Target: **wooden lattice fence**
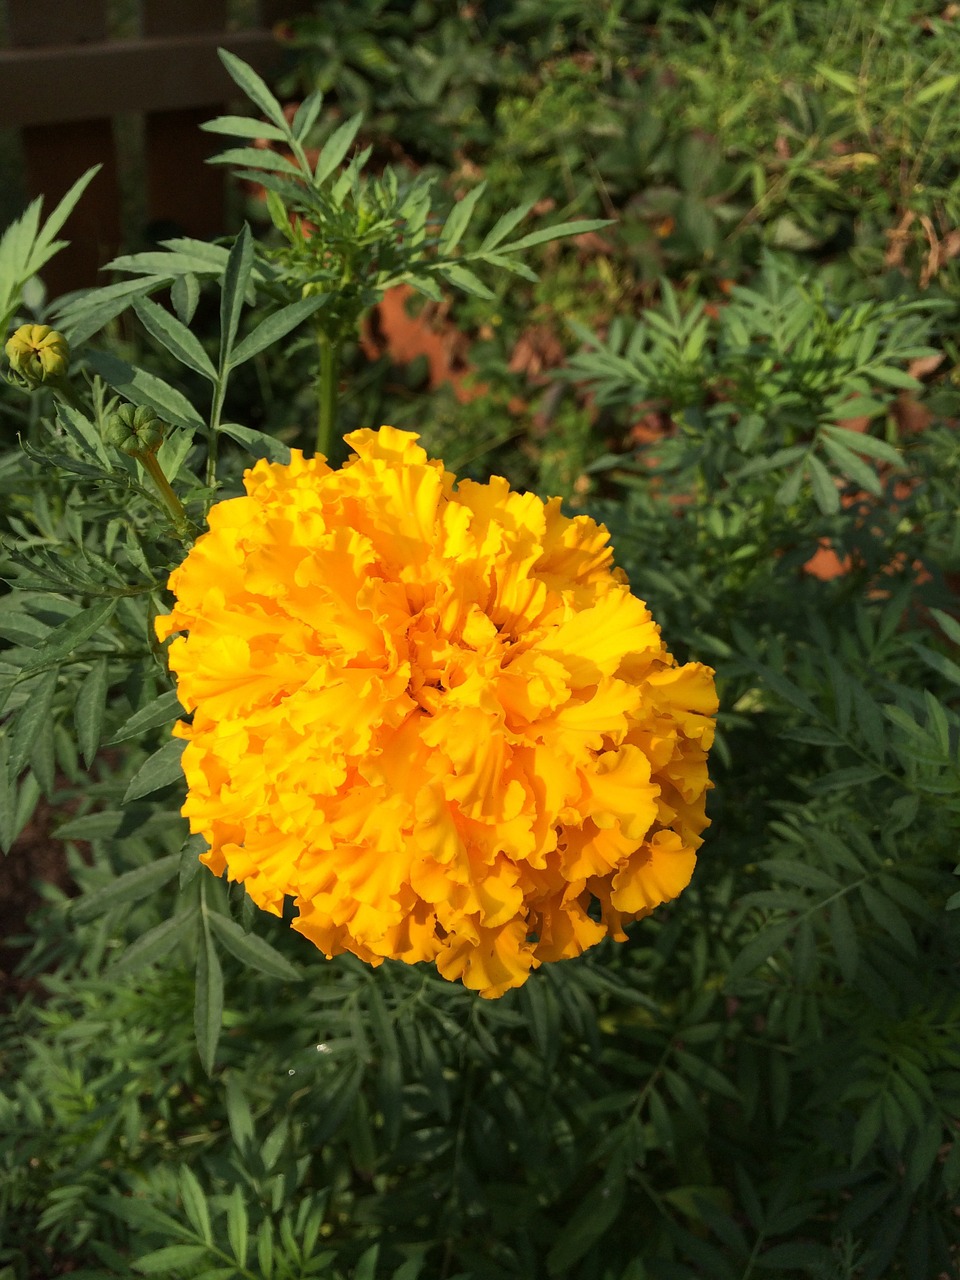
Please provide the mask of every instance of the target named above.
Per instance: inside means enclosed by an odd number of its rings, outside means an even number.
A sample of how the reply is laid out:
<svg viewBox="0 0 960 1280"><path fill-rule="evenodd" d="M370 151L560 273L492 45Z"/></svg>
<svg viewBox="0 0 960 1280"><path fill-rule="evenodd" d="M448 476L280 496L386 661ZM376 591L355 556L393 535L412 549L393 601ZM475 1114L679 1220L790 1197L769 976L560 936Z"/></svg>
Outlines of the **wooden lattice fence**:
<svg viewBox="0 0 960 1280"><path fill-rule="evenodd" d="M55 293L95 282L97 270L123 243L142 244L144 238L176 232L205 237L225 231L225 189L223 171L203 162L224 140L199 132L198 125L237 94L216 54L218 45L232 50L267 75L282 62L282 50L275 37L275 24L312 6L299 0L5 0L4 47L0 48L0 128L5 138L3 179L8 195L18 186L25 197L44 194L49 208L87 167L98 162L104 166L69 220L67 231L71 244L43 272L49 289Z"/></svg>

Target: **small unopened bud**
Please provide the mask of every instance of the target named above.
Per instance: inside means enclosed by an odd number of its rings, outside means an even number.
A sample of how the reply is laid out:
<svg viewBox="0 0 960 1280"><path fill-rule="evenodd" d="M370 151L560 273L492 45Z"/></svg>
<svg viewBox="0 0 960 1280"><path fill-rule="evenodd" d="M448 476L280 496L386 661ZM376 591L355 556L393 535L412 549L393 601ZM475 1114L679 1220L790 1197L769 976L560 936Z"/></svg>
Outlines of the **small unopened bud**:
<svg viewBox="0 0 960 1280"><path fill-rule="evenodd" d="M69 346L63 335L49 326L28 324L19 327L6 342L5 351L13 372L28 388L33 389L45 382L56 382L65 377L69 367Z"/></svg>
<svg viewBox="0 0 960 1280"><path fill-rule="evenodd" d="M135 406L125 403L107 418L104 425L104 440L129 456L142 458L148 455L154 455L162 443L166 432L166 425L152 408L145 406Z"/></svg>

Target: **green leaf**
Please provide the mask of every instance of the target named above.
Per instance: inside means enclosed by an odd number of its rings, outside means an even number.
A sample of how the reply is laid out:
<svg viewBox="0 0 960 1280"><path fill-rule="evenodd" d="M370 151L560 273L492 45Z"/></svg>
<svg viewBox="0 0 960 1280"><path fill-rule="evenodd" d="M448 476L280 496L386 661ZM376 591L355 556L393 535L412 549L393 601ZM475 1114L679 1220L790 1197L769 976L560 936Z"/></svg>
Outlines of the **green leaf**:
<svg viewBox="0 0 960 1280"><path fill-rule="evenodd" d="M140 297L133 302L134 310L148 332L180 362L215 384L217 378L217 372L199 340L182 322L148 298Z"/></svg>
<svg viewBox="0 0 960 1280"><path fill-rule="evenodd" d="M158 377L141 369L136 369L120 359L106 352L94 350L87 353L86 358L95 371L122 396L136 405L150 406L165 420L174 425L195 430L205 427L202 418L182 393Z"/></svg>
<svg viewBox="0 0 960 1280"><path fill-rule="evenodd" d="M201 834L192 834L186 838L180 852L179 884L182 892L193 880L203 865L200 861L200 855L208 850L208 843Z"/></svg>
<svg viewBox="0 0 960 1280"><path fill-rule="evenodd" d="M173 740L166 743L149 757L138 770L129 783L122 801L126 804L174 783L183 783L183 775L181 757L186 744L181 740Z"/></svg>
<svg viewBox="0 0 960 1280"><path fill-rule="evenodd" d="M810 478L815 499L823 514L835 514L840 508L840 498L838 489L826 467L815 455L811 455L807 461L806 467Z"/></svg>
<svg viewBox="0 0 960 1280"><path fill-rule="evenodd" d="M212 1075L221 1028L224 1002L222 973L220 964L205 917L203 934L198 952L194 1012L194 1022L198 1052L203 1066L208 1076Z"/></svg>
<svg viewBox="0 0 960 1280"><path fill-rule="evenodd" d="M926 664L946 679L952 683L960 685L960 666L945 656L915 641L911 643L911 647Z"/></svg>
<svg viewBox="0 0 960 1280"><path fill-rule="evenodd" d="M757 1258L757 1264L761 1269L782 1270L789 1270L799 1275L801 1269L810 1274L809 1268L815 1267L819 1268L819 1274L826 1274L835 1266L836 1256L834 1251L827 1247L811 1241L796 1241L772 1246Z"/></svg>
<svg viewBox="0 0 960 1280"><path fill-rule="evenodd" d="M10 741L8 766L10 780L14 781L22 770L41 731L49 719L58 682L59 668L55 667L27 683L28 694L27 700L19 711L8 732Z"/></svg>
<svg viewBox="0 0 960 1280"><path fill-rule="evenodd" d="M145 1255L133 1263L134 1269L149 1275L166 1273L210 1260L210 1253L205 1245L189 1244L176 1244L163 1247Z"/></svg>
<svg viewBox="0 0 960 1280"><path fill-rule="evenodd" d="M819 795L834 791L861 786L874 780L883 775L883 767L878 765L860 764L827 772L809 781L807 785L812 794Z"/></svg>
<svg viewBox="0 0 960 1280"><path fill-rule="evenodd" d="M826 436L823 440L824 448L843 476L856 482L864 489L878 497L882 494L883 488L879 477L872 467L851 451L834 439Z"/></svg>
<svg viewBox="0 0 960 1280"><path fill-rule="evenodd" d="M164 958L184 939L192 934L199 912L195 909L172 916L136 939L110 966L109 974L126 975Z"/></svg>
<svg viewBox="0 0 960 1280"><path fill-rule="evenodd" d="M611 225L612 219L590 219L562 223L533 232L510 244L499 247L501 253L512 253L561 238L587 233Z"/></svg>
<svg viewBox="0 0 960 1280"><path fill-rule="evenodd" d="M148 897L177 875L179 855L168 855L164 857L119 876L103 887L74 900L71 906L71 915L79 922L85 922L116 908Z"/></svg>
<svg viewBox="0 0 960 1280"><path fill-rule="evenodd" d="M52 662L59 661L72 655L76 649L100 630L115 612L118 603L116 599L108 599L85 607L72 617L52 630L34 652L33 656L22 670L29 671Z"/></svg>
<svg viewBox="0 0 960 1280"><path fill-rule="evenodd" d="M952 73L940 77L920 90L912 100L910 104L913 108L922 106L936 98L955 93L960 84L960 74Z"/></svg>
<svg viewBox="0 0 960 1280"><path fill-rule="evenodd" d="M865 432L857 432L830 425L819 428L821 436L832 439L853 452L878 458L901 470L903 466L903 460L899 451L892 445Z"/></svg>
<svg viewBox="0 0 960 1280"><path fill-rule="evenodd" d="M438 264L434 269L448 281L461 289L468 294L488 300L494 299L495 295L472 271L458 264Z"/></svg>
<svg viewBox="0 0 960 1280"><path fill-rule="evenodd" d="M792 933L794 926L794 921L780 921L766 926L748 943L736 957L730 969L728 977L728 984L734 984L750 974L778 950Z"/></svg>
<svg viewBox="0 0 960 1280"><path fill-rule="evenodd" d="M91 765L100 744L109 679L109 670L107 658L100 658L93 665L82 685L74 709L74 722L78 744L86 766Z"/></svg>
<svg viewBox="0 0 960 1280"><path fill-rule="evenodd" d="M240 1268L245 1268L248 1252L249 1228L248 1216L241 1186L234 1184L227 1206L227 1226L228 1238L233 1257Z"/></svg>
<svg viewBox="0 0 960 1280"><path fill-rule="evenodd" d="M357 114L341 124L326 141L318 157L314 172L314 183L318 186L327 179L342 162L354 140L362 122L362 114Z"/></svg>
<svg viewBox="0 0 960 1280"><path fill-rule="evenodd" d="M177 315L184 325L189 325L195 313L200 298L200 288L196 273L183 273L175 279L171 288L171 300Z"/></svg>
<svg viewBox="0 0 960 1280"><path fill-rule="evenodd" d="M209 1212L203 1191L196 1176L187 1164L182 1164L179 1173L179 1190L184 1209L189 1220L199 1235L207 1245L212 1245L213 1239Z"/></svg>
<svg viewBox="0 0 960 1280"><path fill-rule="evenodd" d="M222 284L220 316L221 327L219 367L222 372L228 365L244 302L244 297L253 264L253 240L248 224L244 224L230 252Z"/></svg>
<svg viewBox="0 0 960 1280"><path fill-rule="evenodd" d="M254 139L262 139L285 142L290 138L288 132L271 123L247 116L228 115L215 118L200 125L201 130L222 135Z"/></svg>
<svg viewBox="0 0 960 1280"><path fill-rule="evenodd" d="M278 128L285 138L290 136L290 130L281 106L257 72L235 54L221 48L218 54L228 73L245 94Z"/></svg>
<svg viewBox="0 0 960 1280"><path fill-rule="evenodd" d="M34 256L29 263L31 274L35 273L50 256L45 252L51 245L54 238L72 212L88 185L102 168L102 164L97 164L90 168L75 181L61 199L44 224L35 241L35 253L43 254L42 258Z"/></svg>
<svg viewBox="0 0 960 1280"><path fill-rule="evenodd" d="M235 367L256 355L284 337L322 306L329 301L330 295L320 294L307 297L285 306L266 318L233 349L228 362L231 368Z"/></svg>
<svg viewBox="0 0 960 1280"><path fill-rule="evenodd" d="M263 432L234 423L221 424L220 431L242 445L256 458L263 458L286 465L290 462L290 450L288 446Z"/></svg>
<svg viewBox="0 0 960 1280"><path fill-rule="evenodd" d="M953 641L955 644L960 645L960 621L941 610L936 608L931 608L930 612L949 639Z"/></svg>
<svg viewBox="0 0 960 1280"><path fill-rule="evenodd" d="M475 187L456 203L447 218L438 241L438 250L440 254L445 255L458 245L466 231L476 206L486 189L487 184L484 180Z"/></svg>
<svg viewBox="0 0 960 1280"><path fill-rule="evenodd" d="M859 887L862 899L870 914L879 926L912 955L916 954L916 945L910 928L902 914L891 900L868 884L864 884Z"/></svg>
<svg viewBox="0 0 960 1280"><path fill-rule="evenodd" d="M271 977L291 981L301 981L301 975L286 959L263 939L254 934L248 934L234 921L227 916L211 912L208 917L208 924L225 948L244 964Z"/></svg>
<svg viewBox="0 0 960 1280"><path fill-rule="evenodd" d="M111 745L145 733L151 729L168 724L184 714L184 710L179 702L177 692L171 691L161 695L136 711L123 724L107 741Z"/></svg>
<svg viewBox="0 0 960 1280"><path fill-rule="evenodd" d="M301 169L284 155L273 150L237 147L227 149L209 159L207 163L240 166L247 170L262 170L273 173L279 173L299 178L303 177Z"/></svg>
<svg viewBox="0 0 960 1280"><path fill-rule="evenodd" d="M290 127L294 137L300 142L307 136L315 123L322 107L323 97L322 91L314 90L302 101L296 111Z"/></svg>
<svg viewBox="0 0 960 1280"><path fill-rule="evenodd" d="M617 1218L624 1199L624 1184L622 1179L613 1180L608 1176L592 1188L581 1201L569 1219L560 1230L547 1256L547 1269L551 1275L562 1275L594 1247Z"/></svg>
<svg viewBox="0 0 960 1280"><path fill-rule="evenodd" d="M501 242L529 213L536 202L529 201L502 215L494 225L481 244L479 252L484 253L497 247Z"/></svg>

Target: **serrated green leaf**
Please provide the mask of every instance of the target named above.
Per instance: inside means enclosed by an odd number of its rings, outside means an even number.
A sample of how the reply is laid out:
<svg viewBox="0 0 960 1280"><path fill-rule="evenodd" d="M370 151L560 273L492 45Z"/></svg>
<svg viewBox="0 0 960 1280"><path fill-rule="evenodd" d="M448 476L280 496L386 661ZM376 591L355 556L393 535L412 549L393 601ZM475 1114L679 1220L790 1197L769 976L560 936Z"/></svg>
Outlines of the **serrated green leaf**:
<svg viewBox="0 0 960 1280"><path fill-rule="evenodd" d="M101 658L95 662L80 688L74 709L74 722L78 744L85 764L88 768L97 752L101 739L109 677L109 666L106 658Z"/></svg>
<svg viewBox="0 0 960 1280"><path fill-rule="evenodd" d="M532 232L518 240L506 245L501 245L499 251L503 253L513 253L561 238L587 233L611 225L612 219L589 219L566 222Z"/></svg>
<svg viewBox="0 0 960 1280"><path fill-rule="evenodd" d="M560 1229L546 1259L548 1272L553 1276L563 1275L597 1244L618 1216L624 1199L624 1182L607 1177L591 1189L581 1201L569 1219Z"/></svg>
<svg viewBox="0 0 960 1280"><path fill-rule="evenodd" d="M916 954L916 944L909 926L902 914L890 898L879 892L868 884L861 884L860 891L864 904L876 923L906 950L911 954Z"/></svg>
<svg viewBox="0 0 960 1280"><path fill-rule="evenodd" d="M110 966L109 974L126 975L158 961L174 950L179 943L193 933L198 917L198 911L194 909L171 917L146 932L129 945Z"/></svg>
<svg viewBox="0 0 960 1280"><path fill-rule="evenodd" d="M233 1257L239 1267L245 1268L248 1254L249 1228L248 1216L242 1190L239 1185L234 1185L227 1206L227 1225L228 1239Z"/></svg>
<svg viewBox="0 0 960 1280"><path fill-rule="evenodd" d="M119 602L115 599L107 599L89 605L48 633L43 642L36 648L30 661L24 665L23 670L29 671L46 664L67 658L81 645L96 634L113 615Z"/></svg>
<svg viewBox="0 0 960 1280"><path fill-rule="evenodd" d="M179 1171L179 1190L185 1213L198 1234L207 1245L211 1245L213 1240L210 1217L204 1193L196 1176L187 1164L182 1164Z"/></svg>
<svg viewBox="0 0 960 1280"><path fill-rule="evenodd" d="M217 378L217 372L199 340L181 321L148 298L141 297L134 300L133 307L148 333L180 362L215 384Z"/></svg>
<svg viewBox="0 0 960 1280"><path fill-rule="evenodd" d="M934 81L920 89L909 104L914 108L923 106L937 98L952 94L960 87L960 74L954 73L940 76Z"/></svg>
<svg viewBox="0 0 960 1280"><path fill-rule="evenodd" d="M266 458L271 461L287 465L290 460L290 450L288 446L263 432L234 423L221 424L220 431L242 445L256 458Z"/></svg>
<svg viewBox="0 0 960 1280"><path fill-rule="evenodd" d="M274 124L247 116L225 115L203 123L199 127L204 131L227 136L286 142L289 134Z"/></svg>
<svg viewBox="0 0 960 1280"><path fill-rule="evenodd" d="M168 724L184 714L184 710L179 702L176 691L169 691L159 696L132 714L111 736L106 742L110 745L141 735L154 728Z"/></svg>
<svg viewBox="0 0 960 1280"><path fill-rule="evenodd" d="M242 928L227 916L211 912L208 917L209 926L226 949L243 963L256 970L275 978L291 981L301 981L301 975L282 955L256 934L246 934Z"/></svg>
<svg viewBox="0 0 960 1280"><path fill-rule="evenodd" d="M8 768L11 781L15 780L24 767L42 729L49 719L58 682L59 668L54 667L26 683L28 691L27 700L18 712L9 729L9 750Z"/></svg>
<svg viewBox="0 0 960 1280"><path fill-rule="evenodd" d="M824 448L843 476L856 482L865 490L879 497L883 491L881 481L875 471L860 457L831 437L824 437L823 442Z"/></svg>
<svg viewBox="0 0 960 1280"><path fill-rule="evenodd" d="M458 245L466 231L477 204L486 190L487 182L483 180L454 205L446 220L438 241L438 250L440 254L445 255Z"/></svg>
<svg viewBox="0 0 960 1280"><path fill-rule="evenodd" d="M503 214L494 225L481 244L479 252L484 253L497 247L501 242L529 213L536 202L529 201Z"/></svg>
<svg viewBox="0 0 960 1280"><path fill-rule="evenodd" d="M210 847L202 835L192 834L186 838L180 852L179 884L182 891L193 881L203 865L200 861L200 855Z"/></svg>
<svg viewBox="0 0 960 1280"><path fill-rule="evenodd" d="M265 319L234 348L229 357L230 368L238 366L283 338L312 314L329 301L329 295L321 294L310 296L285 306Z"/></svg>
<svg viewBox="0 0 960 1280"><path fill-rule="evenodd" d="M926 664L946 679L952 683L960 685L960 666L944 655L930 649L925 646L914 641L910 646Z"/></svg>
<svg viewBox="0 0 960 1280"><path fill-rule="evenodd" d="M248 224L244 224L230 252L222 283L220 318L221 328L219 365L221 372L228 367L244 302L244 298L253 264L253 240Z"/></svg>
<svg viewBox="0 0 960 1280"><path fill-rule="evenodd" d="M775 1270L789 1270L799 1275L801 1270L806 1274L811 1274L808 1268L817 1267L823 1275L834 1266L836 1259L834 1251L827 1247L811 1241L799 1241L774 1245L756 1258L756 1265L762 1269Z"/></svg>
<svg viewBox="0 0 960 1280"><path fill-rule="evenodd" d="M285 138L290 136L290 130L281 106L264 81L254 69L236 55L222 48L217 52L228 73L245 94L279 129Z"/></svg>
<svg viewBox="0 0 960 1280"><path fill-rule="evenodd" d="M198 413L182 393L158 377L141 369L135 369L124 361L107 352L93 350L88 352L86 358L95 371L117 392L132 403L151 407L166 421L173 425L195 430L203 428L204 424Z"/></svg>
<svg viewBox="0 0 960 1280"><path fill-rule="evenodd" d="M149 757L138 770L131 780L123 797L124 805L171 784L184 781L181 759L186 743L181 740L174 740L166 743Z"/></svg>
<svg viewBox="0 0 960 1280"><path fill-rule="evenodd" d="M194 1023L198 1053L202 1064L208 1076L212 1076L222 1024L224 1000L222 970L205 917L203 933L198 951L194 1011Z"/></svg>
<svg viewBox="0 0 960 1280"><path fill-rule="evenodd" d="M793 921L781 921L765 926L741 951L736 957L731 967L728 977L728 984L736 983L753 972L780 948L793 931L794 925Z"/></svg>
<svg viewBox="0 0 960 1280"><path fill-rule="evenodd" d="M878 765L863 764L830 771L812 780L807 784L811 792L816 795L826 794L831 791L861 786L875 780L883 774L883 767Z"/></svg>
<svg viewBox="0 0 960 1280"><path fill-rule="evenodd" d="M941 610L936 608L931 608L930 612L936 620L938 624L950 640L956 644L960 645L960 621Z"/></svg>
<svg viewBox="0 0 960 1280"><path fill-rule="evenodd" d="M178 855L169 855L119 876L103 887L74 900L71 905L71 915L79 922L85 922L116 908L144 899L154 893L176 875L178 866Z"/></svg>
<svg viewBox="0 0 960 1280"><path fill-rule="evenodd" d="M318 118L323 102L323 92L317 89L312 91L298 106L291 124L291 129L294 137L301 142L308 134Z"/></svg>
<svg viewBox="0 0 960 1280"><path fill-rule="evenodd" d="M134 1268L144 1274L152 1275L172 1272L188 1266L195 1266L199 1263L210 1259L210 1254L205 1245L191 1244L177 1244L165 1246L147 1254L133 1262Z"/></svg>
<svg viewBox="0 0 960 1280"><path fill-rule="evenodd" d="M194 273L184 273L177 276L171 288L171 301L178 317L183 324L188 326L193 318L199 301L200 289L197 277Z"/></svg>
<svg viewBox="0 0 960 1280"><path fill-rule="evenodd" d="M899 451L887 442L865 432L857 432L831 425L820 427L820 434L826 438L831 438L855 453L876 457L898 468L902 468L903 460Z"/></svg>
<svg viewBox="0 0 960 1280"><path fill-rule="evenodd" d="M319 154L314 171L313 179L315 184L319 186L340 166L355 138L362 122L362 114L357 114L345 121L330 135Z"/></svg>
<svg viewBox="0 0 960 1280"><path fill-rule="evenodd" d="M281 153L270 149L262 149L238 147L227 149L210 158L207 163L218 165L242 166L244 170L264 171L302 178L302 171L296 164Z"/></svg>
<svg viewBox="0 0 960 1280"><path fill-rule="evenodd" d="M824 464L816 456L811 454L808 458L806 466L810 478L815 500L824 514L834 514L840 509L840 496L837 487Z"/></svg>
<svg viewBox="0 0 960 1280"><path fill-rule="evenodd" d="M468 294L488 300L495 298L494 293L469 269L458 264L438 264L435 269L444 279L458 287Z"/></svg>

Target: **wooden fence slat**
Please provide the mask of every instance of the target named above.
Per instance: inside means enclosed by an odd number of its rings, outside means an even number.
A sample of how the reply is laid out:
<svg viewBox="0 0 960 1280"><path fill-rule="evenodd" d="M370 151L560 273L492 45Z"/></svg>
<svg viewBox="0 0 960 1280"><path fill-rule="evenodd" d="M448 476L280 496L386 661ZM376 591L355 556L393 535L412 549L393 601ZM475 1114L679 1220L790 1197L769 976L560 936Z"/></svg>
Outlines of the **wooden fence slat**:
<svg viewBox="0 0 960 1280"><path fill-rule="evenodd" d="M215 53L220 45L241 56L263 74L269 74L280 54L270 32L262 30L206 33L183 36L150 38L48 48L0 50L0 127L104 118L127 111L150 111L216 105L236 96L236 89Z"/></svg>
<svg viewBox="0 0 960 1280"><path fill-rule="evenodd" d="M111 121L96 120L65 124L32 126L23 130L27 185L31 194L44 194L44 210L49 212L70 186L87 168L100 162L103 166L71 214L64 236L70 242L43 268L42 275L51 297L79 287L96 283L99 266L117 253L121 243L120 195Z"/></svg>
<svg viewBox="0 0 960 1280"><path fill-rule="evenodd" d="M226 231L226 174L222 167L206 164L208 158L222 148L227 140L201 131L200 126L213 113L208 105L148 113L145 123L146 212L150 231L166 238L173 232L204 238L215 236ZM141 0L142 33L145 38L172 37L212 33L219 44L223 41L228 16L226 0L149 0ZM220 61L212 50L209 56L220 70ZM217 102L225 101L228 94L224 89Z"/></svg>
<svg viewBox="0 0 960 1280"><path fill-rule="evenodd" d="M105 39L107 34L106 0L43 0L7 0L7 25L11 44L20 47L32 47L55 44L64 45Z"/></svg>

